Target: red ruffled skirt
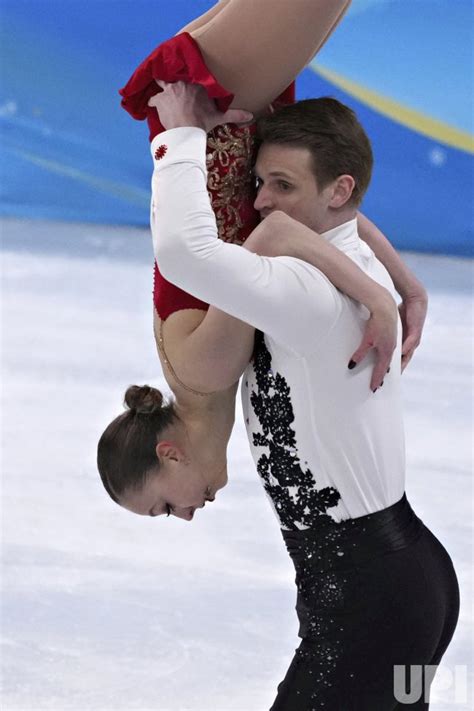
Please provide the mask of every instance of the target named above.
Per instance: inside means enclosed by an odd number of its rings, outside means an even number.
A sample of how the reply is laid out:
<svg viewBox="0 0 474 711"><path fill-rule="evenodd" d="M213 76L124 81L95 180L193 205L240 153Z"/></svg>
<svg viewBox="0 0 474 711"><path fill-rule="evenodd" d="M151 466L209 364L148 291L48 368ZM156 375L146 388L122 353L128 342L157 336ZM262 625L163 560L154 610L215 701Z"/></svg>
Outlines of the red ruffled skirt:
<svg viewBox="0 0 474 711"><path fill-rule="evenodd" d="M253 207L256 193L252 170L256 152L255 141L255 125L239 127L234 124L223 124L208 134L207 145L208 190L217 222L220 239L241 244L258 224L259 216ZM233 99L233 94L222 87L206 67L198 45L188 33L182 33L163 43L148 56L136 70L124 88L120 90L122 107L138 120L147 119L150 131L150 142L157 135L165 130L160 122L157 110L148 106L149 99L161 90L154 79L170 82L182 81L202 85L221 111L226 112ZM167 281L161 274L155 261L154 274L154 304L160 318L164 320L175 311L192 308L206 310L208 305ZM272 107L294 103L294 82L273 102Z"/></svg>

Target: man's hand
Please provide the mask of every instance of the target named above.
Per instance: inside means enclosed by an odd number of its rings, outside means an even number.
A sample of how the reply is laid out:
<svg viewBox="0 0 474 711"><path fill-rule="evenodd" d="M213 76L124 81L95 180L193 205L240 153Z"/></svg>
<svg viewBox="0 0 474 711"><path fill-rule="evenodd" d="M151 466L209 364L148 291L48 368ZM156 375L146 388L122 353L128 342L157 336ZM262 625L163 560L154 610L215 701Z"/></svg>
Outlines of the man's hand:
<svg viewBox="0 0 474 711"><path fill-rule="evenodd" d="M402 373L407 366L420 342L424 323L427 314L428 300L426 292L405 298L399 307L399 311L402 323L402 340Z"/></svg>
<svg viewBox="0 0 474 711"><path fill-rule="evenodd" d="M374 393L383 383L384 378L390 369L391 359L397 343L397 333L398 319L396 302L390 296L376 308L374 308L367 323L362 342L357 350L353 355L349 363L350 370L361 362L373 347L376 351L376 362L372 374L370 388Z"/></svg>
<svg viewBox="0 0 474 711"><path fill-rule="evenodd" d="M194 126L202 129L207 133L217 126L226 123L245 123L253 120L253 115L247 111L235 109L230 109L224 113L218 110L214 101L210 99L202 86L183 82L167 83L156 79L157 84L162 88L162 92L156 94L149 100L148 105L157 109L161 123L165 129Z"/></svg>

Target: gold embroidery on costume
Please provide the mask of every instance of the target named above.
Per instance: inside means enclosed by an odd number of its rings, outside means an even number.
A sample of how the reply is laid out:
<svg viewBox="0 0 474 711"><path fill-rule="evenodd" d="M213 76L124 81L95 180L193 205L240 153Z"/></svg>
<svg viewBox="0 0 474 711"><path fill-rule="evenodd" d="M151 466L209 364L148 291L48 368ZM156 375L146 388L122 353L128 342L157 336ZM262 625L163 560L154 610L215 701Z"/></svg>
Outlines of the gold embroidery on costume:
<svg viewBox="0 0 474 711"><path fill-rule="evenodd" d="M207 158L208 180L207 185L216 219L220 238L227 242L242 244L239 233L244 223L242 217L242 206L246 203L251 205L253 201L253 184L252 165L254 157L255 143L251 129L247 127L238 128L233 125L225 124L217 127L207 135Z"/></svg>

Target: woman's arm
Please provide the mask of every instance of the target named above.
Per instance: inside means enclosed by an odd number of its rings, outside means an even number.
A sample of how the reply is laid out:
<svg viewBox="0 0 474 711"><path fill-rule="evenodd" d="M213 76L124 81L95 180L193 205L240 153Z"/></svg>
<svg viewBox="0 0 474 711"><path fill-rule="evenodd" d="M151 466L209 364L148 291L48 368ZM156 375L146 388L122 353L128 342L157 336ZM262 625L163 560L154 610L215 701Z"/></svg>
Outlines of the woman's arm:
<svg viewBox="0 0 474 711"><path fill-rule="evenodd" d="M379 388L388 369L396 342L396 330L397 326L396 309L392 295L384 288L368 276L346 255L328 242L320 235L283 213L273 213L271 223L266 219L257 227L244 244L244 248L261 256L274 257L286 255L295 257L311 264L324 273L336 288L364 305L371 313L362 342L350 359L350 368L360 363L373 347L377 353L377 360L372 374L371 389Z"/></svg>
<svg viewBox="0 0 474 711"><path fill-rule="evenodd" d="M206 312L179 311L171 315L165 323L163 333L155 311L154 327L157 343L162 332L166 346L166 355L169 359L176 377L189 388L202 393L213 393L226 390L238 381L252 357L254 346L254 328L248 324L223 312L216 307L210 306Z"/></svg>
<svg viewBox="0 0 474 711"><path fill-rule="evenodd" d="M362 342L356 352L348 356L348 362L359 364L373 347L376 351L377 357L370 384L373 390L380 386L388 369L396 342L397 314L396 306L390 293L365 274L351 259L316 233L283 213L279 212L264 220L247 239L242 248L265 257L292 256L307 262L319 269L338 289L365 306L371 313ZM253 327L211 305L202 323L187 337L179 372L187 383L199 390L208 391L225 389L241 376L252 355L254 334Z"/></svg>
<svg viewBox="0 0 474 711"><path fill-rule="evenodd" d="M423 328L427 312L428 300L427 292L421 283L404 263L392 245L378 228L366 217L358 212L358 228L360 237L369 245L379 260L385 266L393 281L396 289L402 298L402 303L399 308L403 329L402 358L402 371L407 366L420 342Z"/></svg>

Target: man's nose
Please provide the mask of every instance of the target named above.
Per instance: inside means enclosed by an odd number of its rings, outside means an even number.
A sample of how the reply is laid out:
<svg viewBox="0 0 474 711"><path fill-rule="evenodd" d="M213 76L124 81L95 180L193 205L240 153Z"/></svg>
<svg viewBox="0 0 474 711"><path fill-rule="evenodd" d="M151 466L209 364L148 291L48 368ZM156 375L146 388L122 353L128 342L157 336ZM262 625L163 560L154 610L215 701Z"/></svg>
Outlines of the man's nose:
<svg viewBox="0 0 474 711"><path fill-rule="evenodd" d="M254 209L261 212L261 211L271 209L273 208L273 201L269 190L264 186L260 186L257 196L254 202Z"/></svg>

